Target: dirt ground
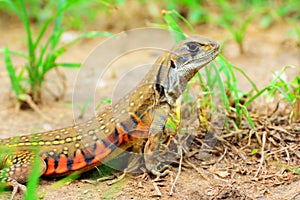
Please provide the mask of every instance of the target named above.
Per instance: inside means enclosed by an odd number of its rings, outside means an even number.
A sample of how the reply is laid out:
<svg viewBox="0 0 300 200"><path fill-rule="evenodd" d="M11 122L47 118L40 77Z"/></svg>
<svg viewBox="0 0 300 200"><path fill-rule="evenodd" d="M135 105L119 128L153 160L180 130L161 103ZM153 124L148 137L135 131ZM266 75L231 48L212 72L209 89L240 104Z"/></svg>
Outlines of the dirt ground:
<svg viewBox="0 0 300 200"><path fill-rule="evenodd" d="M293 175L292 179L277 185L267 184L267 180L255 180L251 178L239 182L229 176L220 177L210 181L202 176L200 172L190 167L183 167L182 171L176 184L176 189L173 195L169 195L171 181L171 175L158 187L163 196L159 197L150 179L145 180L138 177L131 178L129 177L109 187L106 182L93 184L84 182L92 173L85 174L84 177L62 186L55 186L55 180L41 179L38 190L40 197L45 200L52 199L135 199L275 199L300 199L300 175ZM268 29L261 29L255 23L248 28L245 41L245 53L241 55L236 44L232 39L228 40L222 52L223 56L231 63L242 68L245 72L257 85L260 89L267 85L272 78L272 73L281 69L285 66L295 66L295 69L288 69L286 74L288 80L294 79L295 74L299 74L300 60L300 55L295 38L291 38L288 33L289 29L288 25L282 22L278 22ZM67 91L64 99L57 102L46 91L44 95L44 103L40 109L50 120L45 119L35 112L31 111L15 111L13 102L10 97L10 86L8 76L5 70L3 59L0 60L0 85L1 89L0 104L0 126L1 138L64 127L73 124L73 112L69 105L72 101L72 91L78 70L64 69L62 71L66 77ZM17 22L5 21L0 21L1 38L0 43L1 48L8 44L11 49L25 50L25 37L23 27ZM60 61L83 62L96 45L104 38L83 40L69 49L62 57ZM217 27L209 25L196 26L197 33L222 43L229 33ZM111 78L101 92L108 94L113 89L109 84L116 81L121 77L116 76ZM47 78L50 89L56 90L56 81L55 74L50 74ZM250 89L250 85L242 76L238 76L240 88L246 90ZM140 59L155 60L156 54L147 53L136 58ZM0 199L7 199L12 192L8 191L0 195ZM17 66L22 66L23 60L15 57L14 62ZM228 166L216 165L216 170L222 170ZM175 166L173 170L174 174L179 170ZM116 28L112 31L116 32L121 29Z"/></svg>

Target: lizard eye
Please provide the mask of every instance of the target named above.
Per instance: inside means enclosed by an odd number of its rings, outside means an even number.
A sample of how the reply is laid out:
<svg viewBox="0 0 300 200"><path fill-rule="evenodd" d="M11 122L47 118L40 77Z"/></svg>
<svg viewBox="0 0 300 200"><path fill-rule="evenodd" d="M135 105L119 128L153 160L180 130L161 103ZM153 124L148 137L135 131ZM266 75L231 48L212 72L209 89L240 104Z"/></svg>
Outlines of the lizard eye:
<svg viewBox="0 0 300 200"><path fill-rule="evenodd" d="M189 51L192 53L198 52L199 50L199 44L195 42L190 42L186 43L187 46Z"/></svg>

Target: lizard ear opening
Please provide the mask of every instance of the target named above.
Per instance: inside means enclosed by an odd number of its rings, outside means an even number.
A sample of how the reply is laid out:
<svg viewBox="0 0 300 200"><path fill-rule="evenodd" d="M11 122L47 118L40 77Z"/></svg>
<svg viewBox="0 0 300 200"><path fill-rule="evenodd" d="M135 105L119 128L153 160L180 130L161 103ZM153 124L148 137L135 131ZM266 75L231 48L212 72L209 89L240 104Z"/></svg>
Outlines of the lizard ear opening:
<svg viewBox="0 0 300 200"><path fill-rule="evenodd" d="M170 67L174 69L176 68L175 62L171 59L170 58L169 65Z"/></svg>

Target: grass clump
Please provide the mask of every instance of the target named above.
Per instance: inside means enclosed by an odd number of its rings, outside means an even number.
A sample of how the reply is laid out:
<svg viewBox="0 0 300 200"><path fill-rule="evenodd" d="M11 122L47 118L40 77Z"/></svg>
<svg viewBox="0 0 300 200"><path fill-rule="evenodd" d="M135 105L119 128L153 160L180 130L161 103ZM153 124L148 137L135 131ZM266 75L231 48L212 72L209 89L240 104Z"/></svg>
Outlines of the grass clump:
<svg viewBox="0 0 300 200"><path fill-rule="evenodd" d="M24 1L20 0L16 1L2 0L0 3L5 4L13 10L21 20L26 32L26 40L27 52L11 50L8 46L0 50L4 55L4 59L7 70L15 97L21 107L29 107L34 108L36 104L42 103L42 93L43 83L48 72L59 67L76 68L80 67L80 63L61 63L57 62L57 59L64 54L69 47L83 38L89 38L103 36L112 36L112 34L105 32L89 32L78 35L74 40L63 45L60 45L60 40L66 28L63 24L63 20L64 12L77 2L75 1L71 1L59 0L57 9L54 14L45 21L35 38L33 35L30 23L30 19L28 15L28 11ZM26 64L22 67L20 71L16 71L16 66L14 66L11 57L13 55L20 56L26 60ZM52 29L49 36L47 36L46 31ZM42 40L46 40L43 44Z"/></svg>

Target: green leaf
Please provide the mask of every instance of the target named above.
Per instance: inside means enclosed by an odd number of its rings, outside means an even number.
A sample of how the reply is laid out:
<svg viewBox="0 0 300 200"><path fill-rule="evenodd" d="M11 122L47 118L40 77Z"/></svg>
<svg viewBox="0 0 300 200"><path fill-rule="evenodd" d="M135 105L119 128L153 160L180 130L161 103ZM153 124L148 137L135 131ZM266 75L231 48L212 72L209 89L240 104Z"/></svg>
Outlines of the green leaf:
<svg viewBox="0 0 300 200"><path fill-rule="evenodd" d="M254 155L258 153L258 149L256 149L258 148L254 149L251 151L251 155L252 154Z"/></svg>
<svg viewBox="0 0 300 200"><path fill-rule="evenodd" d="M274 18L270 15L265 15L267 16L263 16L260 22L260 26L265 29L271 26L271 25L274 21Z"/></svg>
<svg viewBox="0 0 300 200"><path fill-rule="evenodd" d="M176 121L175 123L173 120L172 120L168 118L167 120L166 127L169 128L170 128L174 131L176 131L177 127Z"/></svg>
<svg viewBox="0 0 300 200"><path fill-rule="evenodd" d="M19 99L25 101L27 99L28 95L23 93L24 94L20 94L16 97Z"/></svg>
<svg viewBox="0 0 300 200"><path fill-rule="evenodd" d="M102 99L98 104L97 103L96 110L100 108L103 104L111 104L112 100L111 102L111 99L107 98Z"/></svg>

